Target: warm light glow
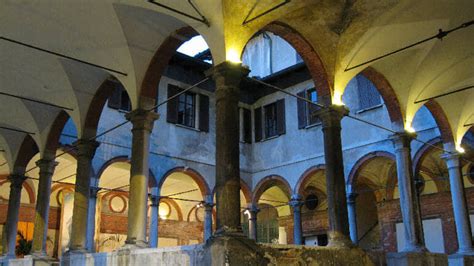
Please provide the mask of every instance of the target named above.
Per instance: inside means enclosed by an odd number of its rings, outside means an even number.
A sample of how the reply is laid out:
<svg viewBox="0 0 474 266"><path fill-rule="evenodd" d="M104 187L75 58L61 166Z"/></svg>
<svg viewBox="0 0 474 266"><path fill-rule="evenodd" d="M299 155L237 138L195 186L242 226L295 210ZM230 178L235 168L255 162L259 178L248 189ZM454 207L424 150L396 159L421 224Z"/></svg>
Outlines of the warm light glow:
<svg viewBox="0 0 474 266"><path fill-rule="evenodd" d="M164 220L169 216L171 211L168 205L164 203L160 203L159 206L158 214L161 219Z"/></svg>
<svg viewBox="0 0 474 266"><path fill-rule="evenodd" d="M407 125L405 128L406 131L410 133L415 133L416 131L411 125Z"/></svg>
<svg viewBox="0 0 474 266"><path fill-rule="evenodd" d="M340 92L336 91L335 90L334 95L332 101L333 104L336 105L341 106L345 105L342 100L342 94Z"/></svg>
<svg viewBox="0 0 474 266"><path fill-rule="evenodd" d="M248 209L247 208L244 212L244 214L248 217L250 217L250 213Z"/></svg>
<svg viewBox="0 0 474 266"><path fill-rule="evenodd" d="M229 48L226 54L226 60L231 62L234 63L241 63L240 55L236 50L231 48L230 50Z"/></svg>
<svg viewBox="0 0 474 266"><path fill-rule="evenodd" d="M460 145L458 145L460 144L456 145L456 150L460 153L465 153L465 149Z"/></svg>

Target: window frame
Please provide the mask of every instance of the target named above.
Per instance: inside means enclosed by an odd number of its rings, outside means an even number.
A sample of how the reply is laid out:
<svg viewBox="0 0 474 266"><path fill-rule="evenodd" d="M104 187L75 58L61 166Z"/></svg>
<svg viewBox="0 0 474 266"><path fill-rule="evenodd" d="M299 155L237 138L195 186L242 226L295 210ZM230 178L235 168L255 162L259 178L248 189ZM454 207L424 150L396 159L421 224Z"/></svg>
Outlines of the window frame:
<svg viewBox="0 0 474 266"><path fill-rule="evenodd" d="M198 124L197 117L197 110L198 94L188 91L177 97L178 110L177 111L177 125L183 126L188 128L197 129ZM181 110L180 112L181 104L185 105L184 106L183 115L181 115ZM191 104L187 102L190 96L192 100ZM186 123L188 117L190 117L190 124ZM190 114L188 113L188 109L191 109ZM187 106L191 106L191 108L187 108ZM184 101L182 101L182 98L184 98ZM182 119L182 121L179 120Z"/></svg>

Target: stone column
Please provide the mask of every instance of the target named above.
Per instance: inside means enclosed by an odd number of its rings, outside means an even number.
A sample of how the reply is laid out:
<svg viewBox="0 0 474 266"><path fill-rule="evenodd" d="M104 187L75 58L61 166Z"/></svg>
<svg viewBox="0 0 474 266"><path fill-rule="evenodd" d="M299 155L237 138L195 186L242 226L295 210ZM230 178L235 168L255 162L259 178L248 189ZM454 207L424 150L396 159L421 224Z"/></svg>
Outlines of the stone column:
<svg viewBox="0 0 474 266"><path fill-rule="evenodd" d="M255 204L251 204L248 208L247 210L249 211L249 238L254 240L257 241L257 217L258 213L260 210Z"/></svg>
<svg viewBox="0 0 474 266"><path fill-rule="evenodd" d="M350 233L350 237L352 241L354 244L358 244L357 220L356 209L356 198L359 194L352 192L350 193L349 193L347 198L348 212L349 221Z"/></svg>
<svg viewBox="0 0 474 266"><path fill-rule="evenodd" d="M301 207L302 207L304 203L301 196L302 195L296 194L291 197L289 204L292 208L293 214L294 229L293 230L294 235L293 240L294 244L299 245L304 245L303 240L301 212Z"/></svg>
<svg viewBox="0 0 474 266"><path fill-rule="evenodd" d="M319 110L315 113L321 120L324 139L324 146L326 170L326 176L329 226L328 237L328 246L347 246L351 245L348 219L344 172L341 138L341 121L344 116L348 114L348 109L343 106L333 105Z"/></svg>
<svg viewBox="0 0 474 266"><path fill-rule="evenodd" d="M100 188L95 186L91 186L90 189L89 209L88 213L87 234L87 239L86 246L88 251L91 252L95 252L95 243L96 219L97 199L97 195L100 190Z"/></svg>
<svg viewBox="0 0 474 266"><path fill-rule="evenodd" d="M10 192L8 202L7 218L6 220L4 234L4 253L7 258L16 258L15 251L17 235L17 229L19 217L19 212L21 200L21 192L23 183L27 178L23 175L13 174L8 177L11 184L10 187Z"/></svg>
<svg viewBox="0 0 474 266"><path fill-rule="evenodd" d="M239 109L238 104L239 100L240 84L244 77L248 75L249 70L238 63L224 62L205 72L207 76L212 76L216 84L216 209L217 213L216 226L216 234L220 235L229 234L243 235L240 221L240 172L239 157L240 153L239 140Z"/></svg>
<svg viewBox="0 0 474 266"><path fill-rule="evenodd" d="M411 148L410 146L411 140L417 135L405 132L395 134L391 137L395 150L398 184L400 199L400 206L405 232L406 245L403 252L417 252L426 251L424 240L421 214L420 211L420 205L412 169Z"/></svg>
<svg viewBox="0 0 474 266"><path fill-rule="evenodd" d="M36 164L39 168L39 180L35 216L32 248L31 253L36 257L47 257L46 250L46 244L48 228L50 201L52 177L54 173L54 170L58 163L56 161L48 159L41 159L36 162Z"/></svg>
<svg viewBox="0 0 474 266"><path fill-rule="evenodd" d="M87 236L89 207L91 178L92 174L92 159L99 144L96 140L80 139L74 143L77 149L77 170L75 186L73 211L71 235L70 246L70 252L76 252L83 253L87 252Z"/></svg>
<svg viewBox="0 0 474 266"><path fill-rule="evenodd" d="M150 195L150 202L151 200L150 209L150 215L149 240L149 244L150 248L157 248L158 246L158 234L159 214L159 210L160 196L158 195Z"/></svg>
<svg viewBox="0 0 474 266"><path fill-rule="evenodd" d="M468 210L465 196L464 185L460 167L460 155L454 152L444 154L442 157L446 162L448 168L453 210L456 228L458 243L458 254L465 254L474 255L474 252L472 244L472 236Z"/></svg>
<svg viewBox="0 0 474 266"><path fill-rule="evenodd" d="M130 183L128 221L128 227L126 244L138 247L147 247L148 245L146 240L147 214L148 187L149 169L149 141L155 120L159 118L159 114L141 109L137 109L127 114L126 117L133 125L132 132L132 146Z"/></svg>
<svg viewBox="0 0 474 266"><path fill-rule="evenodd" d="M206 197L203 203L205 213L204 230L204 242L205 242L212 237L212 223L213 209L214 205L212 195L206 195Z"/></svg>

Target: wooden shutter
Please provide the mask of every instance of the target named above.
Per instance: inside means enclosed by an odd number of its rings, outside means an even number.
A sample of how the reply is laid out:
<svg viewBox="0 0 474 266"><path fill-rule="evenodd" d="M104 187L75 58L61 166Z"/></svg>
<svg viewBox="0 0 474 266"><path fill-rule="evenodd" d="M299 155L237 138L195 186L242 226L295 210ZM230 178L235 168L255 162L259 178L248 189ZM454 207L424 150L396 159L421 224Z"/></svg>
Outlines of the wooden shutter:
<svg viewBox="0 0 474 266"><path fill-rule="evenodd" d="M176 124L178 120L178 98L180 97L175 97L177 98L172 99L167 102L167 122ZM182 90L178 87L170 84L168 86L168 93L167 97L169 98L175 95L181 91Z"/></svg>
<svg viewBox="0 0 474 266"><path fill-rule="evenodd" d="M243 108L243 141L246 143L250 143L252 142L251 133L251 112L249 109Z"/></svg>
<svg viewBox="0 0 474 266"><path fill-rule="evenodd" d="M284 99L283 99L276 101L276 108L277 128L277 132L279 135L284 134L286 133L286 129L285 112L285 103Z"/></svg>
<svg viewBox="0 0 474 266"><path fill-rule="evenodd" d="M121 105L121 98L122 92L120 86L114 84L114 88L111 95L108 100L108 107L111 108L116 109L120 109Z"/></svg>
<svg viewBox="0 0 474 266"><path fill-rule="evenodd" d="M200 94L199 97L199 130L206 132L209 132L209 97L205 95Z"/></svg>
<svg viewBox="0 0 474 266"><path fill-rule="evenodd" d="M258 142L262 140L262 109L261 107L254 109L254 114L255 138L255 142Z"/></svg>
<svg viewBox="0 0 474 266"><path fill-rule="evenodd" d="M307 125L307 121L306 102L300 99L297 99L297 106L298 124L298 128L301 129L306 127ZM298 93L297 92L297 96L304 98L306 98L306 91L302 91Z"/></svg>

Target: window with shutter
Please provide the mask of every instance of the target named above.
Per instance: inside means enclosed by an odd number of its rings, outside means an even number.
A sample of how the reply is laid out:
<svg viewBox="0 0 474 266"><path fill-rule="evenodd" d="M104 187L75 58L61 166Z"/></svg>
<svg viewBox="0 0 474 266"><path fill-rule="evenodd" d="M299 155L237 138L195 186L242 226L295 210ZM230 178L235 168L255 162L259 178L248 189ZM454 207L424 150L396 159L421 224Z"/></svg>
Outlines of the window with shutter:
<svg viewBox="0 0 474 266"><path fill-rule="evenodd" d="M306 127L307 123L307 114L306 107L307 103L303 100L299 99L297 99L297 106L298 124L298 128L301 129ZM306 91L302 91L296 94L300 97L302 98L306 98Z"/></svg>
<svg viewBox="0 0 474 266"><path fill-rule="evenodd" d="M368 109L377 106L381 104L381 97L374 84L369 80L362 75L358 75L356 76L358 88L359 104L359 108L357 109L361 110Z"/></svg>
<svg viewBox="0 0 474 266"><path fill-rule="evenodd" d="M199 97L199 130L206 132L209 132L209 97L205 95L200 94Z"/></svg>
<svg viewBox="0 0 474 266"><path fill-rule="evenodd" d="M285 134L286 132L286 128L285 109L285 100L283 99L281 99L276 102L276 108L277 128L277 134L280 135Z"/></svg>
<svg viewBox="0 0 474 266"><path fill-rule="evenodd" d="M314 113L320 109L317 105L306 103L307 105L308 114L307 115L307 124L309 125L313 125L319 123L320 123L320 119L316 116L313 115ZM318 101L317 92L315 88L313 88L308 90L307 89L306 98L315 103L319 102Z"/></svg>
<svg viewBox="0 0 474 266"><path fill-rule="evenodd" d="M175 124L178 122L178 97L171 99L167 102L167 122ZM178 87L170 84L168 86L168 91L167 95L168 99L179 93L182 90Z"/></svg>
<svg viewBox="0 0 474 266"><path fill-rule="evenodd" d="M117 82L113 82L114 86L114 89L111 96L109 97L108 102L108 107L110 108L119 110L124 111L131 111L131 103L127 93L125 89L121 84Z"/></svg>
<svg viewBox="0 0 474 266"><path fill-rule="evenodd" d="M271 103L273 104L269 104L264 107L264 118L265 138L267 138L272 137L277 135L278 134L277 127L277 110L276 103Z"/></svg>

